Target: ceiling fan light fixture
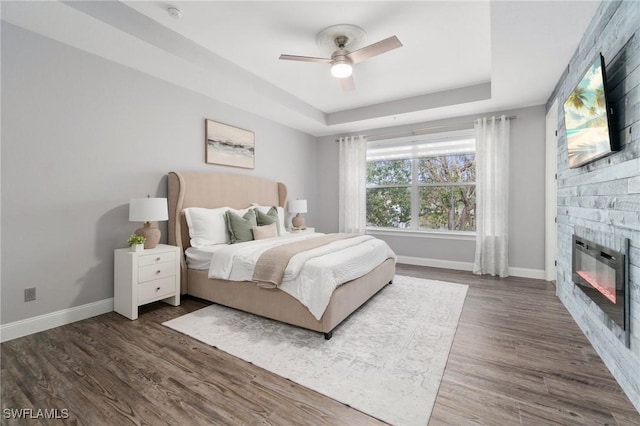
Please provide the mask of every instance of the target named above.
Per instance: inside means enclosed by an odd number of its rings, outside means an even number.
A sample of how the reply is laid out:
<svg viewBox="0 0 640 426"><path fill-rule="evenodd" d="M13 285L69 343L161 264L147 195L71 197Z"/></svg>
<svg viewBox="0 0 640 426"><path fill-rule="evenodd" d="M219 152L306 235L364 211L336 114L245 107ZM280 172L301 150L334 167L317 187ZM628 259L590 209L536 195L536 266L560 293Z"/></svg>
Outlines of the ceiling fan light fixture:
<svg viewBox="0 0 640 426"><path fill-rule="evenodd" d="M354 81L352 77L352 66L389 51L403 46L395 35L364 47L358 45L366 38L366 34L361 28L351 25L341 24L324 29L318 34L317 41L318 45L330 49L335 49L329 58L282 54L278 59L285 60L331 64L331 75L340 80L343 91L351 91L355 89Z"/></svg>
<svg viewBox="0 0 640 426"><path fill-rule="evenodd" d="M331 74L336 78L346 78L352 75L352 65L346 62L340 61L334 63L331 68Z"/></svg>

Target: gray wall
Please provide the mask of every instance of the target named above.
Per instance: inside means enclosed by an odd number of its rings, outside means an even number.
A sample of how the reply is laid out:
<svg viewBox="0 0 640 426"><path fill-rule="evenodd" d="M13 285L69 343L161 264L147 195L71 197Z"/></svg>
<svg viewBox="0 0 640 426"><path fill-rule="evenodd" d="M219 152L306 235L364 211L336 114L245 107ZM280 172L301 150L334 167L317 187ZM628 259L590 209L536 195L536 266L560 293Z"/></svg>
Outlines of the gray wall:
<svg viewBox="0 0 640 426"><path fill-rule="evenodd" d="M250 114L101 58L2 22L2 150L1 154L2 226L1 252L2 260L2 324L113 297L113 249L126 246L126 237L141 224L128 222L128 202L131 197L166 196L166 174L170 171L211 171L248 174L285 182L289 187L289 198L305 198L309 200L308 224L316 222L317 193L316 138ZM253 130L256 138L256 169L251 170L204 164L204 122L206 118ZM37 287L37 301L23 303L23 288Z"/></svg>
<svg viewBox="0 0 640 426"><path fill-rule="evenodd" d="M504 114L518 116L511 123L509 230L509 263L511 267L544 270L544 225L545 181L544 177L545 163L545 106L534 107L469 116L399 127L372 130L363 133L373 135L426 127L452 126L466 122L472 127L472 122L479 116L499 115ZM319 138L318 150L319 168L318 195L322 201L317 227L324 232L335 232L338 228L338 149L336 141L338 134ZM397 254L404 256L462 262L474 262L475 240L467 241L428 237L378 236L388 242Z"/></svg>
<svg viewBox="0 0 640 426"><path fill-rule="evenodd" d="M625 1L602 3L569 64L568 71L560 80L554 93L548 103L549 107L557 97L559 106L558 171L558 295L637 409L640 410L640 148L640 33L640 2ZM615 115L614 126L624 145L622 151L581 168L569 169L568 164L563 109L562 104L588 68L598 57L599 51L605 56L608 88ZM621 332L586 295L573 284L571 276L571 240L574 233L597 243L619 250L622 238L628 238L630 242L631 331L631 349L626 348L620 337Z"/></svg>

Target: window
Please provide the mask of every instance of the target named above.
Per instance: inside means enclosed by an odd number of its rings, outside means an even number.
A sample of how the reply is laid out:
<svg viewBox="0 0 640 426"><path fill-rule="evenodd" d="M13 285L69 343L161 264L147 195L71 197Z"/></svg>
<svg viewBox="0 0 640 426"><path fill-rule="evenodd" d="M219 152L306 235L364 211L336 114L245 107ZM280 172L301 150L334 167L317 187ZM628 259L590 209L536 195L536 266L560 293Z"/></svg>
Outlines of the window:
<svg viewBox="0 0 640 426"><path fill-rule="evenodd" d="M444 134L415 136L390 140L368 142L367 147L367 227L386 228L425 231L475 231L475 140L473 129Z"/></svg>

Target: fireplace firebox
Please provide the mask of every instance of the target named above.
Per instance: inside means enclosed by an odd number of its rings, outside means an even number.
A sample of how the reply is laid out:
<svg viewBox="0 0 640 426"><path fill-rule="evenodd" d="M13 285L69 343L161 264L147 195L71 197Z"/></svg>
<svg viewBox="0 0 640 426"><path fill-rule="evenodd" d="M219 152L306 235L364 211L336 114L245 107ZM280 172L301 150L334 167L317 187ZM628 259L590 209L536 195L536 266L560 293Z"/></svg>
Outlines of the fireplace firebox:
<svg viewBox="0 0 640 426"><path fill-rule="evenodd" d="M600 307L605 314L625 332L625 343L629 346L630 330L629 324L630 318L629 307L628 271L627 258L624 253L628 251L628 240L624 239L623 248L624 252L614 250L573 235L572 262L572 280L594 303Z"/></svg>

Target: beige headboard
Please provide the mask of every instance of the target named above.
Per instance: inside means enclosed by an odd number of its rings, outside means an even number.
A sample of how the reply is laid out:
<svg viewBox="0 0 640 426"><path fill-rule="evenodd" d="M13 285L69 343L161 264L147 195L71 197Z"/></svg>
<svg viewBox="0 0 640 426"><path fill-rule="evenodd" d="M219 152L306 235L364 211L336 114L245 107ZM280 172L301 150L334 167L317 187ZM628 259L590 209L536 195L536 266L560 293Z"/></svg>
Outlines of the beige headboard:
<svg viewBox="0 0 640 426"><path fill-rule="evenodd" d="M183 253L190 245L190 241L187 224L182 210L188 207L200 207L207 208L230 207L237 209L245 208L254 203L267 206L272 205L285 206L287 195L287 190L285 184L266 179L250 176L234 174L194 172L190 173L170 172L168 176L168 204L169 210L168 233L168 244L180 246ZM187 293L187 280L186 261L182 255L181 266L181 293Z"/></svg>

